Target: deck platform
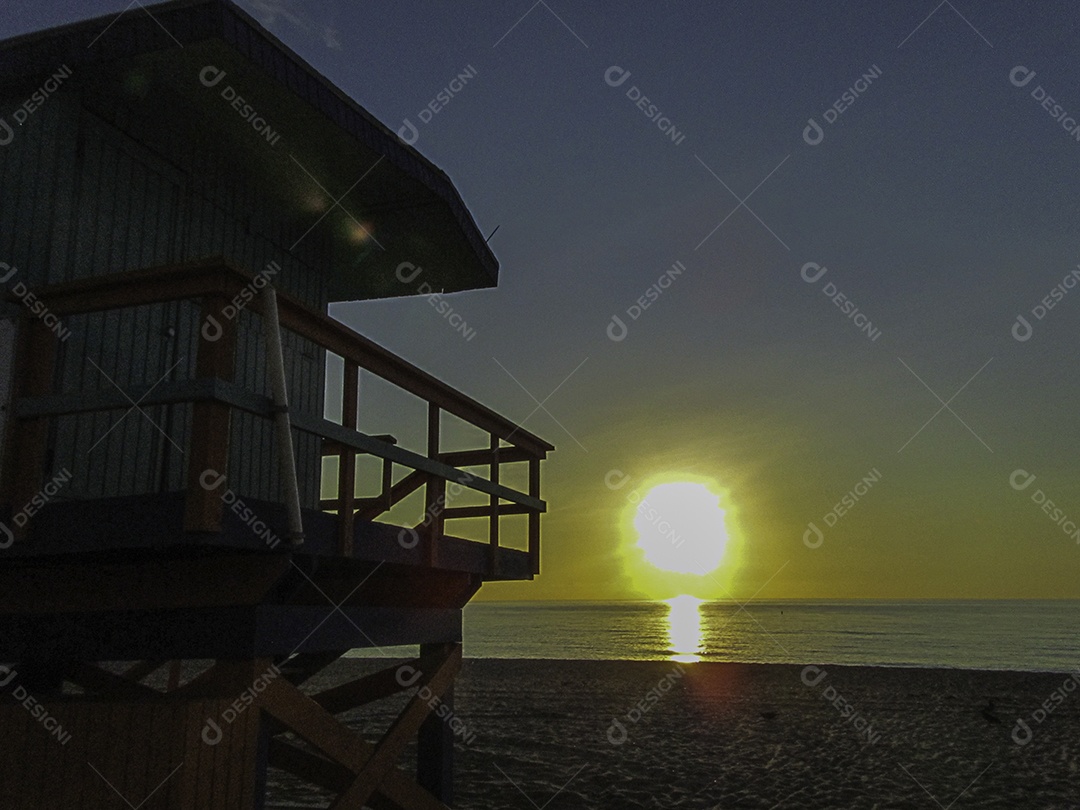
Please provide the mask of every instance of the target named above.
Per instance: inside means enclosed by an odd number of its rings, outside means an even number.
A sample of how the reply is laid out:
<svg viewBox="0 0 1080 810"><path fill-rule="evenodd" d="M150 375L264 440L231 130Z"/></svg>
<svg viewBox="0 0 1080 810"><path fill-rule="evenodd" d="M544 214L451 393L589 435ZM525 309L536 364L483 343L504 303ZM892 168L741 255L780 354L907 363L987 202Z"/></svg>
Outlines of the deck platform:
<svg viewBox="0 0 1080 810"><path fill-rule="evenodd" d="M184 520L186 499L184 493L163 493L48 504L34 519L32 534L0 552L0 560L64 555L155 550L225 550L263 553L288 550L286 508L281 504L245 498L243 503L262 523L257 532L232 509L223 510L221 532L207 533L185 531ZM423 567L481 575L488 580L530 580L534 575L528 551L497 546L492 567L493 546L444 534L431 550L426 538L409 527L395 526L384 522L354 519L349 559ZM314 510L303 510L306 539L296 553L313 557L341 557L340 522L335 514ZM10 524L11 516L0 514L0 519Z"/></svg>
<svg viewBox="0 0 1080 810"><path fill-rule="evenodd" d="M404 528L372 521L355 521L351 558L340 556L337 517L312 510L304 514L308 538L297 550L282 542L272 549L232 512L226 512L220 534L184 532L184 497L167 494L49 505L35 521L33 532L1 554L5 564L0 567L0 660L21 661L31 657L47 661L264 657L410 644L461 642L461 609L491 575L491 546L445 535L437 540L434 566L427 539ZM533 575L528 552L500 546L494 568L508 579L529 579ZM285 510L280 504L251 502L272 533L284 532Z"/></svg>

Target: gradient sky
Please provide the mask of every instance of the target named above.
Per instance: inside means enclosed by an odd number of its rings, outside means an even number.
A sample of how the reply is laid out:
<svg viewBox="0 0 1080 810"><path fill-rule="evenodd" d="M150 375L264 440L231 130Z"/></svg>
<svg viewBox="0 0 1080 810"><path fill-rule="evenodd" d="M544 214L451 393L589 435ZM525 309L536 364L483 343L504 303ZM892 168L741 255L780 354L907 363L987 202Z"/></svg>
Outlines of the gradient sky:
<svg viewBox="0 0 1080 810"><path fill-rule="evenodd" d="M395 130L469 66L477 74L421 131L416 147L451 176L484 233L502 264L500 287L448 298L477 335L466 342L422 299L336 305L336 317L558 445L545 467L543 574L536 582L485 586L481 596L499 598L627 598L673 594L641 591L633 564L624 565L633 488L655 479L705 478L725 494L733 537L723 574L691 590L714 597L1079 597L1080 546L1032 498L1042 491L1080 524L1080 410L1076 350L1080 286L1039 320L1030 311L1080 263L1077 197L1080 144L1031 94L1040 87L1080 122L1080 67L1075 58L1080 13L1071 2L828 2L570 3L560 0L485 3L247 0L242 5L328 78ZM127 0L88 0L75 9L61 0L8 1L0 26L2 37L125 9ZM687 269L636 322L625 311L677 260ZM873 342L822 293L827 282L851 299L881 333ZM626 95L636 86L686 137L673 144ZM834 527L824 517L871 469L881 478ZM871 68L881 73L831 125L824 112ZM631 327L618 343L606 334L614 314ZM1010 333L1020 314L1035 328L1023 343ZM799 274L808 261L828 268L813 285ZM1017 468L1037 476L1023 492L1009 485ZM813 147L802 136L811 117L826 136ZM612 65L632 73L618 88L604 81ZM1037 73L1023 88L1009 81L1017 65ZM817 549L803 542L811 521L825 532ZM621 490L604 484L612 469L632 478ZM340 177L339 194L356 179Z"/></svg>

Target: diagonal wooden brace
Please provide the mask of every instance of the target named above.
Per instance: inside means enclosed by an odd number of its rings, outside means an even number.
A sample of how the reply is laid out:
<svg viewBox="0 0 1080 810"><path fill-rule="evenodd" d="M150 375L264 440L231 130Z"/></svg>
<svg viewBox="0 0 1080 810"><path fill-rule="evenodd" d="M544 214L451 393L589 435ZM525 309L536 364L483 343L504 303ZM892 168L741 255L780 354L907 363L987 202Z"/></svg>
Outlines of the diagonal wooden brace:
<svg viewBox="0 0 1080 810"><path fill-rule="evenodd" d="M380 700L409 688L401 679L400 674L406 666L417 672L422 666L422 659L414 659L403 664L397 664L393 666L312 695L312 699L333 714L338 714L364 704Z"/></svg>
<svg viewBox="0 0 1080 810"><path fill-rule="evenodd" d="M339 810L346 808L362 808L365 801L377 792L393 805L420 810L449 810L446 806L392 764L430 709L425 703L414 698L377 746L368 743L341 723L317 702L283 679L276 679L268 684L257 701L261 709L332 760L348 768L355 776L347 790L341 794L333 806ZM456 646L453 651L427 681L427 687L435 694L441 694L451 685L461 660L460 646ZM369 783L373 786L366 796L361 793Z"/></svg>
<svg viewBox="0 0 1080 810"><path fill-rule="evenodd" d="M410 701L379 742L373 754L358 773L352 785L330 805L330 810L360 810L379 787L382 780L391 769L410 739L414 737L425 719L430 713L436 700L450 688L461 665L461 644L451 645L442 660L437 662L433 671L422 675L421 680L422 688ZM425 698L421 697L424 687L430 694Z"/></svg>

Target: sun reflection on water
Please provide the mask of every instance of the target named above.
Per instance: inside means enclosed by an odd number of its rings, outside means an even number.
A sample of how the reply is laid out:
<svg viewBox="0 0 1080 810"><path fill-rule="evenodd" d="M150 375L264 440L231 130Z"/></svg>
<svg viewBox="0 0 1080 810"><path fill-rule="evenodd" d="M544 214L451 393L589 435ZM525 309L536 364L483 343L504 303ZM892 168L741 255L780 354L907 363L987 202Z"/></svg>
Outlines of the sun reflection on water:
<svg viewBox="0 0 1080 810"><path fill-rule="evenodd" d="M669 648L671 652L670 659L681 663L691 663L700 661L703 650L700 606L704 600L685 594L663 601L669 606L668 621Z"/></svg>

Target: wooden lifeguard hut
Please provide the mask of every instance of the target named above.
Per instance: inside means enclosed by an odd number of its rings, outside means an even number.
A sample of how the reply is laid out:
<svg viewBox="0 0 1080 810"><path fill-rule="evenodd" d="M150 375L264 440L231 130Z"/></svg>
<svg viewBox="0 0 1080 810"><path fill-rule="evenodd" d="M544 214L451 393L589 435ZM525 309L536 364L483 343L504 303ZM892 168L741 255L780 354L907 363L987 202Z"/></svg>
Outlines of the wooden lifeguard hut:
<svg viewBox="0 0 1080 810"><path fill-rule="evenodd" d="M0 515L0 797L1 808L263 808L269 766L334 792L333 808L438 808L451 803L452 689L461 658L462 608L486 580L529 580L539 571L540 463L553 446L328 316L329 303L490 287L496 284L498 264L448 177L227 0L181 0L0 42L0 394L3 398ZM352 648L420 645L410 663L314 691L310 681ZM369 379L416 402L417 424L362 433ZM336 717L346 711L417 688L381 738L365 739ZM500 523L507 518L525 525L516 544L500 540ZM418 740L416 771L397 762L413 739ZM452 450L447 437L464 429L477 440ZM471 502L448 502L447 487L473 493ZM468 523L473 540L448 534L446 526ZM444 339L445 322L432 319L431 340ZM408 522L393 517L412 503L419 507Z"/></svg>

